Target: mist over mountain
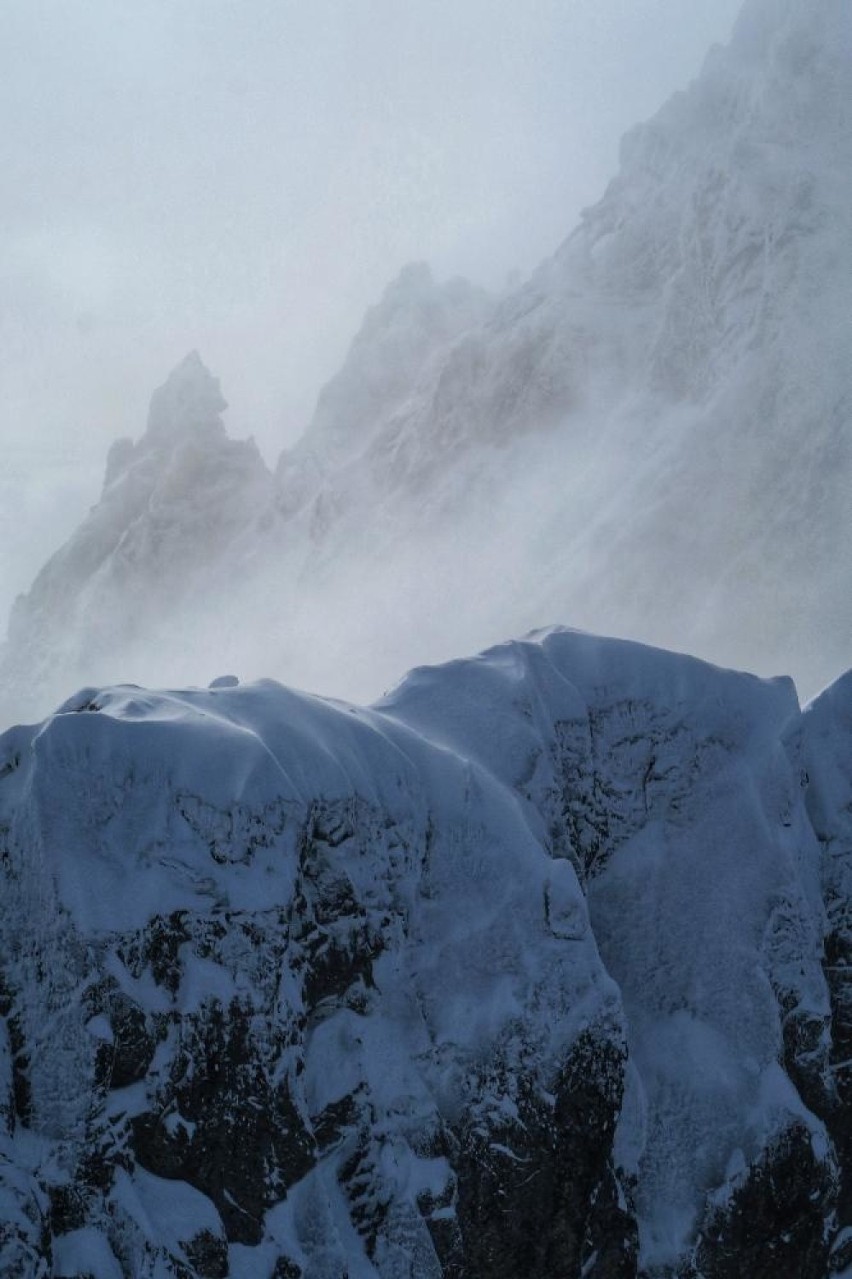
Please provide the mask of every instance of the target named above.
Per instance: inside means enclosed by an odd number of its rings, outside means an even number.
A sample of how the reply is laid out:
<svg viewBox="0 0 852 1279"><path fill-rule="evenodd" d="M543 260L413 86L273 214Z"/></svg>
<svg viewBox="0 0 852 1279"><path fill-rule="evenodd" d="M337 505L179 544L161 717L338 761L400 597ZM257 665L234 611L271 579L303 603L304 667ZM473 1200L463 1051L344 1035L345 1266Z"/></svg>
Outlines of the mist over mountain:
<svg viewBox="0 0 852 1279"><path fill-rule="evenodd" d="M623 141L621 172L558 251L522 286L493 298L460 280L437 284L424 265L406 267L367 316L342 369L321 393L313 420L270 477L255 449L226 439L214 378L191 356L155 395L147 432L134 447L112 452L102 502L15 606L2 666L10 714L42 712L71 684L101 678L165 682L200 678L224 665L346 695L373 696L416 661L440 659L556 619L678 647L765 673L788 672L811 694L845 667L851 619L846 546L849 542L850 268L852 137L848 106L850 35L840 3L748 1L728 47L713 49L696 81Z"/></svg>

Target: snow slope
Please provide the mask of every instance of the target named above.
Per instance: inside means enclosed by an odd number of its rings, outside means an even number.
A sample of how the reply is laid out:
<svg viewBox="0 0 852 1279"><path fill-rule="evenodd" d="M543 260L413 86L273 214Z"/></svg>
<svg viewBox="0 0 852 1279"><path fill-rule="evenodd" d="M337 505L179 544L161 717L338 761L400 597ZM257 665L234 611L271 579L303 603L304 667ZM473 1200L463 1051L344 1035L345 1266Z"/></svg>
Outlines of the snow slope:
<svg viewBox="0 0 852 1279"><path fill-rule="evenodd" d="M0 741L0 828L3 878L0 971L2 1273L23 1276L430 1276L665 1276L692 1264L701 1275L824 1279L831 1245L849 1225L844 989L823 946L849 898L836 859L845 839L848 748L844 682L802 715L790 681L763 681L634 644L554 630L443 667L419 669L370 709L295 693L271 682L157 693L130 686L83 690L40 726L9 730Z"/></svg>

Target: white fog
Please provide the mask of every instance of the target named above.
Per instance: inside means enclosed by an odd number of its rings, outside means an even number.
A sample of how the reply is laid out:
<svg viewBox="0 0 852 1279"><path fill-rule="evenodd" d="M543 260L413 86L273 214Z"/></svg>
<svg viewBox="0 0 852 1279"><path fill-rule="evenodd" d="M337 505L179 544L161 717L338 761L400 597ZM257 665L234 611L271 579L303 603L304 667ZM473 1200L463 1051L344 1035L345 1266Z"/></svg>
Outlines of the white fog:
<svg viewBox="0 0 852 1279"><path fill-rule="evenodd" d="M269 462L307 425L320 384L335 372L365 311L406 261L427 259L440 277L458 273L496 287L513 271L525 275L572 229L581 207L597 198L616 168L619 136L694 75L709 44L727 37L737 5L648 0L639 3L444 3L422 5L319 3L129 3L95 0L73 6L22 1L5 6L0 58L0 109L4 123L0 237L0 442L3 448L0 601L2 614L97 498L106 449L115 437L142 433L149 395L187 351L197 348L224 386L231 434L256 436Z"/></svg>
<svg viewBox="0 0 852 1279"><path fill-rule="evenodd" d="M706 52L729 39L738 5L471 3L459 6L155 4L70 10L44 5L15 9L0 95L11 120L3 217L3 497L0 605L6 611L49 558L82 525L15 612L5 659L6 714L42 713L79 682L203 682L227 668L353 698L372 698L413 664L444 659L553 622L650 641L767 674L792 673L808 696L845 665L847 616L821 544L843 524L838 499L823 492L822 459L837 449L849 321L843 275L826 267L849 230L836 159L850 148L847 132L826 134L824 173L810 178L812 103L785 101L789 57L805 46L795 27L768 57L773 9L750 0L730 50ZM175 417L173 438L141 443L98 509L107 450L118 437L143 438L150 394L192 350L202 355L170 394L206 401L196 422ZM795 494L773 460L793 448L809 423ZM772 130L787 152L755 151ZM817 305L804 283L825 276ZM817 238L807 222L827 207ZM830 619L818 634L816 606Z"/></svg>

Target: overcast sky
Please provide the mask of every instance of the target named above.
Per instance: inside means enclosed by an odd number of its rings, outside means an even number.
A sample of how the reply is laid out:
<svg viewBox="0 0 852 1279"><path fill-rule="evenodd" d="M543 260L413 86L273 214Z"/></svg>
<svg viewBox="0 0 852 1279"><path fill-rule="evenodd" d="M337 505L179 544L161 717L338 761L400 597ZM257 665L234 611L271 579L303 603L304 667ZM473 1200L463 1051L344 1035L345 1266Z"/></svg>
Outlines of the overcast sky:
<svg viewBox="0 0 852 1279"><path fill-rule="evenodd" d="M728 37L740 0L3 0L0 48L0 442L5 460L3 530L24 548L0 557L0 608L31 571L20 560L40 556L96 497L103 451L114 436L141 432L150 391L195 346L223 384L232 435L254 434L269 459L304 427L318 386L336 367L362 314L404 262L426 258L440 277L458 273L498 288L513 270L525 274L571 230L581 208L597 198L616 167L618 137L694 76L710 44ZM33 491L33 475L67 475L67 503L49 486Z"/></svg>

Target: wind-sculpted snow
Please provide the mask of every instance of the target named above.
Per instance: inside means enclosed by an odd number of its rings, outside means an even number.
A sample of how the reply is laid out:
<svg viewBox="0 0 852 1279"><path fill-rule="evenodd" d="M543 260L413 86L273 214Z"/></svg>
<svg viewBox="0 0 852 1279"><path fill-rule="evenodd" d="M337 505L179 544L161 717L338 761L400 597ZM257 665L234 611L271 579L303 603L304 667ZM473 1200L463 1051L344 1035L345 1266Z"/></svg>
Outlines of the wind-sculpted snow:
<svg viewBox="0 0 852 1279"><path fill-rule="evenodd" d="M833 1197L833 1175L824 1130L802 1101L824 1116L832 1098L829 1064L829 1000L821 965L823 931L817 847L803 804L800 780L781 743L788 724L799 719L795 690L788 680L765 682L702 665L690 658L558 632L533 645L508 646L473 664L459 663L456 688L441 668L407 684L382 705L435 736L449 733L527 800L553 856L570 860L584 884L595 937L610 975L619 983L629 1026L630 1061L616 1147L622 1168L632 1173L646 1265L670 1263L699 1234L698 1254L708 1273L722 1273L710 1235L718 1205L742 1188L757 1163L791 1129L808 1148L818 1143L826 1158L813 1187L821 1212ZM762 1273L757 1259L748 1274Z"/></svg>
<svg viewBox="0 0 852 1279"><path fill-rule="evenodd" d="M335 1277L704 1276L824 1279L831 1247L840 1266L851 1216L848 1189L850 1112L843 920L849 909L842 862L850 768L843 682L803 716L789 680L767 682L636 645L556 630L439 668L420 669L368 710L292 692L272 682L158 694L130 686L83 690L40 726L11 729L0 741L0 937L0 1270L10 1275Z"/></svg>

